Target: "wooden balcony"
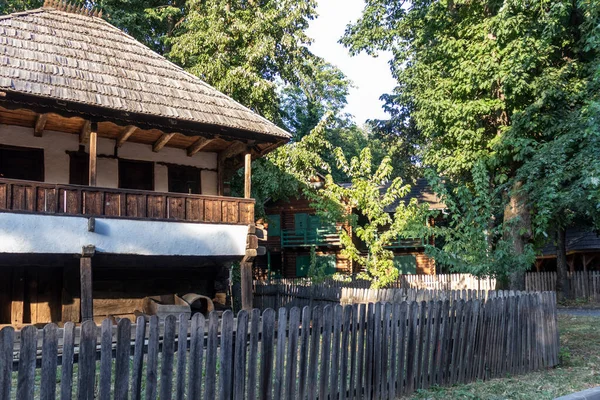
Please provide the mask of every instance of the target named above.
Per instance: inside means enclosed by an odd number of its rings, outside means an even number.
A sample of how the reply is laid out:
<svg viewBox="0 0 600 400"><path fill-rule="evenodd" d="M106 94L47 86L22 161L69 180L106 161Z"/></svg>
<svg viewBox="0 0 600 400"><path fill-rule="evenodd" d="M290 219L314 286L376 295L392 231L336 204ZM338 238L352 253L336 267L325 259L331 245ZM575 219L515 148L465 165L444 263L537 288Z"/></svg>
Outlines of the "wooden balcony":
<svg viewBox="0 0 600 400"><path fill-rule="evenodd" d="M281 235L281 247L305 247L316 246L337 247L341 246L341 242L339 233L334 225L331 227L325 227L314 229L308 229L301 232L297 232L294 230L282 230Z"/></svg>
<svg viewBox="0 0 600 400"><path fill-rule="evenodd" d="M25 212L45 214L83 216L188 222L203 223L215 223L245 225L254 222L254 200L239 198L144 191L71 185L54 184L6 179L0 178L0 212L4 211Z"/></svg>

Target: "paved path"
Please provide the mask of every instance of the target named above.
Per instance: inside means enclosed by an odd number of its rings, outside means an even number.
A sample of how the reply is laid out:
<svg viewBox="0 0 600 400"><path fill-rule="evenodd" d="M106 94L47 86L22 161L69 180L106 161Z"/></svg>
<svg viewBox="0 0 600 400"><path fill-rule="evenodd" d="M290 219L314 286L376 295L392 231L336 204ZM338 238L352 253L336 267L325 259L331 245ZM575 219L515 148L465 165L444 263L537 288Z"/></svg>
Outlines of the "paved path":
<svg viewBox="0 0 600 400"><path fill-rule="evenodd" d="M600 309L594 309L574 308L558 308L558 314L563 314L577 316L596 317L600 317Z"/></svg>

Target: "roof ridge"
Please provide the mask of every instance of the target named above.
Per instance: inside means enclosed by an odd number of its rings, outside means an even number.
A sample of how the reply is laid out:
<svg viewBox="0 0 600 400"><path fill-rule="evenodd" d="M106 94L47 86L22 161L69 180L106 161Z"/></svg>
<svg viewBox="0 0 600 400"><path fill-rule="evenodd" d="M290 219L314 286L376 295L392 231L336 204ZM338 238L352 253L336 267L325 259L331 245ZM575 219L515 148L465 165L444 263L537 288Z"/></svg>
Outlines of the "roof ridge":
<svg viewBox="0 0 600 400"><path fill-rule="evenodd" d="M95 7L88 8L84 5L78 6L70 2L62 0L45 0L42 8L52 8L61 11L75 14L88 16L102 18L102 10Z"/></svg>

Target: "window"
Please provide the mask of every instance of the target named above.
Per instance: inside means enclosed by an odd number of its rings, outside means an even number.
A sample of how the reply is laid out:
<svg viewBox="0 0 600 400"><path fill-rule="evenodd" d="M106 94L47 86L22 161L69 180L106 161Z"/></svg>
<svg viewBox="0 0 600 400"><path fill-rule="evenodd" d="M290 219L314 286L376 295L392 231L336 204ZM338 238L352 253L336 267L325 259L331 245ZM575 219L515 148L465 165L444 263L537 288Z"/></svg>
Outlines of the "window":
<svg viewBox="0 0 600 400"><path fill-rule="evenodd" d="M195 194L201 194L201 170L197 168L184 166L170 165L168 168L168 187L169 192Z"/></svg>
<svg viewBox="0 0 600 400"><path fill-rule="evenodd" d="M35 149L22 147L6 146L0 146L0 177L4 178L44 182L44 154L43 149Z"/></svg>
<svg viewBox="0 0 600 400"><path fill-rule="evenodd" d="M69 153L70 160L69 181L70 184L83 185L89 185L89 154L85 153L82 145L78 151Z"/></svg>
<svg viewBox="0 0 600 400"><path fill-rule="evenodd" d="M267 215L268 229L268 236L281 236L281 220L280 215Z"/></svg>
<svg viewBox="0 0 600 400"><path fill-rule="evenodd" d="M403 255L401 256L395 256L393 260L394 266L398 269L400 274L416 274L416 257L413 255Z"/></svg>
<svg viewBox="0 0 600 400"><path fill-rule="evenodd" d="M145 190L154 191L154 164L151 162L125 160L119 160L119 188L130 189Z"/></svg>

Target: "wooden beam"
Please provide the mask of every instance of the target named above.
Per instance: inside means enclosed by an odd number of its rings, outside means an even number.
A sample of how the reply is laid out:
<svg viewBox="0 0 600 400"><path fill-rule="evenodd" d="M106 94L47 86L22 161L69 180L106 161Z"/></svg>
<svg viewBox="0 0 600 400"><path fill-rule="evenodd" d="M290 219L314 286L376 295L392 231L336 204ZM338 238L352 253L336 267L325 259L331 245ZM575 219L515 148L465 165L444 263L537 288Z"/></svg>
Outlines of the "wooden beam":
<svg viewBox="0 0 600 400"><path fill-rule="evenodd" d="M247 151L248 145L245 143L236 141L219 153L220 157L224 161L237 155L243 152Z"/></svg>
<svg viewBox="0 0 600 400"><path fill-rule="evenodd" d="M88 140L91 130L91 121L87 120L86 120L80 132L79 136L79 140L80 144L85 144Z"/></svg>
<svg viewBox="0 0 600 400"><path fill-rule="evenodd" d="M34 129L34 136L38 137L42 137L43 136L43 132L45 128L48 118L48 114L39 114L37 117Z"/></svg>
<svg viewBox="0 0 600 400"><path fill-rule="evenodd" d="M97 185L97 124L91 124L91 129L89 137L89 186L93 187Z"/></svg>
<svg viewBox="0 0 600 400"><path fill-rule="evenodd" d="M199 139L195 141L192 145L187 148L187 154L189 158L197 153L213 141L215 139L209 139L202 137L199 138Z"/></svg>
<svg viewBox="0 0 600 400"><path fill-rule="evenodd" d="M166 134L167 133L163 134L162 134L160 138L153 144L153 149L152 147L153 152L159 152L171 139L175 134L176 133L172 133Z"/></svg>
<svg viewBox="0 0 600 400"><path fill-rule="evenodd" d="M247 199L251 198L251 170L252 156L250 152L245 153L245 159L244 182L244 197Z"/></svg>
<svg viewBox="0 0 600 400"><path fill-rule="evenodd" d="M92 285L92 257L80 257L80 286L81 300L80 304L81 310L81 321L84 322L88 320L93 320L93 308Z"/></svg>
<svg viewBox="0 0 600 400"><path fill-rule="evenodd" d="M134 132L138 129L136 126L130 125L125 127L124 131L120 134L116 142L116 147L119 148L125 143Z"/></svg>

